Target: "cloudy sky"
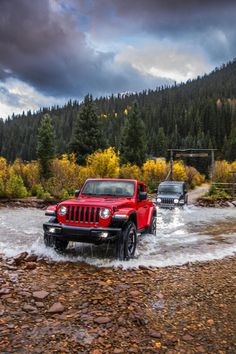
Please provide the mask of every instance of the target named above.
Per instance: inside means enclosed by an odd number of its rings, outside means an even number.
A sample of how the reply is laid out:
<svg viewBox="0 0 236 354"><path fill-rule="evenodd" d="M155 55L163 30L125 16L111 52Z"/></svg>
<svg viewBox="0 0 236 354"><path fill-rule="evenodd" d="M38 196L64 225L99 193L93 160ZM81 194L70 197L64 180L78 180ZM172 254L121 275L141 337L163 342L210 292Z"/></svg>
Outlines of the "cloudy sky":
<svg viewBox="0 0 236 354"><path fill-rule="evenodd" d="M40 107L61 104L72 98L80 100L88 93L97 96L129 91L138 91L148 88L152 88L175 81L181 82L209 72L215 67L236 57L236 0L223 0L78 0L0 0L0 117L4 118L11 114L29 110L36 110Z"/></svg>

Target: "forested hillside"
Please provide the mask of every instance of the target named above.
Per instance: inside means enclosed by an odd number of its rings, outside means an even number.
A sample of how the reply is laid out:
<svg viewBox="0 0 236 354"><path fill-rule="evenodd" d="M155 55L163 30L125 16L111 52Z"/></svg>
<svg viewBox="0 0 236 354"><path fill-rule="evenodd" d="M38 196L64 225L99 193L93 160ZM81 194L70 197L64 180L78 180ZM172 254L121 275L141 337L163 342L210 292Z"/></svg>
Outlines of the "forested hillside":
<svg viewBox="0 0 236 354"><path fill-rule="evenodd" d="M226 65L216 69L209 75L176 86L145 91L135 94L126 94L96 99L95 102L103 135L104 147L111 146L119 149L124 128L125 120L134 101L138 103L145 126L147 139L147 154L154 156L164 156L167 148L185 148L189 147L202 148L218 148L218 158L223 157L233 161L236 157L236 59ZM72 133L80 107L79 103L70 101L63 107L53 107L49 109L44 109L34 114L28 112L18 116L13 116L4 121L0 118L0 155L5 157L11 162L17 157L27 160L36 159L37 133L41 119L45 113L49 113L52 119L56 133L57 151L60 154L67 151L71 141Z"/></svg>

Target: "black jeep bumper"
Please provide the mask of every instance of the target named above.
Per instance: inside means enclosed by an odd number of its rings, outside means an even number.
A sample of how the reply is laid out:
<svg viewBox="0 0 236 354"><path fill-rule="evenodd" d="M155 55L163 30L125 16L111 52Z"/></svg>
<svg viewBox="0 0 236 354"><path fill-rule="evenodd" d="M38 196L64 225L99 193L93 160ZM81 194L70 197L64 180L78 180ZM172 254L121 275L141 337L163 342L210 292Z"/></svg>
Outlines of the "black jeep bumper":
<svg viewBox="0 0 236 354"><path fill-rule="evenodd" d="M110 228L96 227L98 228L92 227L85 227L71 226L62 224L50 223L43 223L44 232L49 235L58 239L77 242L97 244L104 243L118 239L121 233L122 229L120 228Z"/></svg>

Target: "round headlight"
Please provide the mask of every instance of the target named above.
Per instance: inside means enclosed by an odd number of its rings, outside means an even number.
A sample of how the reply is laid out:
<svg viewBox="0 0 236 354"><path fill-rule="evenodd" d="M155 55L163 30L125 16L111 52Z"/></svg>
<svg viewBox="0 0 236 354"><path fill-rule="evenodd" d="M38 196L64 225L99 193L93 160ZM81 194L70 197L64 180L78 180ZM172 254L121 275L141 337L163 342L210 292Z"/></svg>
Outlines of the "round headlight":
<svg viewBox="0 0 236 354"><path fill-rule="evenodd" d="M157 202L160 203L161 203L161 198L157 198Z"/></svg>
<svg viewBox="0 0 236 354"><path fill-rule="evenodd" d="M103 208L101 209L99 214L102 219L106 219L109 218L111 213L109 209L107 208Z"/></svg>
<svg viewBox="0 0 236 354"><path fill-rule="evenodd" d="M58 212L60 216L64 216L67 212L67 207L66 206L63 206L59 207L59 208Z"/></svg>
<svg viewBox="0 0 236 354"><path fill-rule="evenodd" d="M174 203L177 204L179 203L179 200L178 199L174 199Z"/></svg>

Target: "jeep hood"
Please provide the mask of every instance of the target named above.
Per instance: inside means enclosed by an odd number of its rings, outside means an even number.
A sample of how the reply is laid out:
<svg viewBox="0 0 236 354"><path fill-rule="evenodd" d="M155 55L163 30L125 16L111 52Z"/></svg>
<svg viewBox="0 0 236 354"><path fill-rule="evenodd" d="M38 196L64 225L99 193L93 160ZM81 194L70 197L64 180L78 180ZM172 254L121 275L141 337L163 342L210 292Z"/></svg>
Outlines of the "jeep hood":
<svg viewBox="0 0 236 354"><path fill-rule="evenodd" d="M181 197L181 193L177 193L173 194L175 193L170 194L166 193L160 193L162 194L157 194L157 198L171 198L176 199L174 198L178 199L177 198L179 199Z"/></svg>
<svg viewBox="0 0 236 354"><path fill-rule="evenodd" d="M97 198L93 197L90 198L86 197L81 197L77 199L72 199L63 201L58 205L75 206L85 206L98 207L103 208L101 207L106 207L110 208L115 207L118 209L125 207L128 207L133 205L133 201L129 198L123 198L125 197L120 198L112 197L101 197Z"/></svg>

